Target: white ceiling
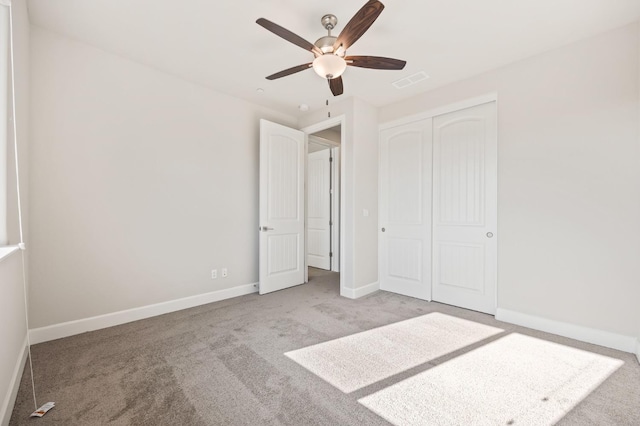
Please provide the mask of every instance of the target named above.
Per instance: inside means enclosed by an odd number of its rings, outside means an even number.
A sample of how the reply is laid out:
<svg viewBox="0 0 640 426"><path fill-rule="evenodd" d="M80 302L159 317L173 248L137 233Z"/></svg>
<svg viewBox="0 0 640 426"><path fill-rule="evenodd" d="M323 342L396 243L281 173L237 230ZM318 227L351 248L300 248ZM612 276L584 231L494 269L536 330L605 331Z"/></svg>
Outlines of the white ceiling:
<svg viewBox="0 0 640 426"><path fill-rule="evenodd" d="M31 24L63 34L122 56L219 91L298 116L298 105L304 103L315 109L323 107L326 99L333 99L327 84L310 69L272 82L264 76L313 60L312 54L274 35L255 23L257 18L264 17L290 30L311 42L326 34L319 19L328 12L339 17L335 36L366 0L327 0L313 2L290 0L28 0ZM386 7L378 19L348 53L352 55L384 56L407 60L407 65L403 71L382 71L349 67L343 76L345 92L335 100L356 96L376 106L386 105L434 88L633 22L640 18L640 0L382 0ZM395 89L391 82L423 70L431 77L406 89ZM256 88L265 89L261 95Z"/></svg>

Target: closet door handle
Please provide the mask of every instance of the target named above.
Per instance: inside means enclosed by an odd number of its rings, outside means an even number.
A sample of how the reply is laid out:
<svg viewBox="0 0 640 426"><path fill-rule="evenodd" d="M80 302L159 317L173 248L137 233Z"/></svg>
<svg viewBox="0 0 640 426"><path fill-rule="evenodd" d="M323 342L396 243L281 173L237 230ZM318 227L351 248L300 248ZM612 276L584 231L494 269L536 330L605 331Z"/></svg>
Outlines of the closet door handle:
<svg viewBox="0 0 640 426"><path fill-rule="evenodd" d="M384 228L385 227L381 228L381 232L385 232L387 230Z"/></svg>
<svg viewBox="0 0 640 426"><path fill-rule="evenodd" d="M486 235L488 238L491 238L495 235L491 232L487 232Z"/></svg>

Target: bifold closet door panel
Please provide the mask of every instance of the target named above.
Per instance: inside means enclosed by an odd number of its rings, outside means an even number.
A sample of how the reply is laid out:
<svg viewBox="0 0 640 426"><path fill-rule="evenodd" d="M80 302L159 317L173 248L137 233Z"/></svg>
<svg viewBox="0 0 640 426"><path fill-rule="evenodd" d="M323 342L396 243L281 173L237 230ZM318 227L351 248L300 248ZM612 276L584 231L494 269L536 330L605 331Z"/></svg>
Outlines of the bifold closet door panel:
<svg viewBox="0 0 640 426"><path fill-rule="evenodd" d="M433 300L491 314L496 313L497 228L497 144L496 103L493 102L434 117L433 124Z"/></svg>
<svg viewBox="0 0 640 426"><path fill-rule="evenodd" d="M430 301L431 295L431 204L432 122L431 118L419 121L384 130L380 133L379 205L379 241L380 289Z"/></svg>

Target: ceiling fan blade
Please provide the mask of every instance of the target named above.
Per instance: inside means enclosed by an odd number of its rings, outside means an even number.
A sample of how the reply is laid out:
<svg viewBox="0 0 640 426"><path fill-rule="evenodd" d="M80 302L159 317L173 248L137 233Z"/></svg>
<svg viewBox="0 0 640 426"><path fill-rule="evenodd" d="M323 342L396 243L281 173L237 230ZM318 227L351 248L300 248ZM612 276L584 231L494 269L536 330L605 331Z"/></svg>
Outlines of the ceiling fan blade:
<svg viewBox="0 0 640 426"><path fill-rule="evenodd" d="M259 18L256 23L275 34L288 41L304 49L312 52L317 55L322 55L323 53L318 47L290 31L268 20L263 18Z"/></svg>
<svg viewBox="0 0 640 426"><path fill-rule="evenodd" d="M351 46L362 36L378 17L384 8L384 6L379 0L369 0L352 18L346 25L341 32L334 44L334 52L342 45L343 49L346 50Z"/></svg>
<svg viewBox="0 0 640 426"><path fill-rule="evenodd" d="M271 80L273 80L290 75L307 69L311 68L312 64L313 63L306 63L308 64L299 65L279 72L266 77L266 79Z"/></svg>
<svg viewBox="0 0 640 426"><path fill-rule="evenodd" d="M388 70L399 70L403 69L407 61L390 58L371 56L348 56L344 58L348 65L365 68Z"/></svg>
<svg viewBox="0 0 640 426"><path fill-rule="evenodd" d="M334 96L338 96L342 94L343 94L343 82L341 76L333 79L329 79L329 85L332 92Z"/></svg>

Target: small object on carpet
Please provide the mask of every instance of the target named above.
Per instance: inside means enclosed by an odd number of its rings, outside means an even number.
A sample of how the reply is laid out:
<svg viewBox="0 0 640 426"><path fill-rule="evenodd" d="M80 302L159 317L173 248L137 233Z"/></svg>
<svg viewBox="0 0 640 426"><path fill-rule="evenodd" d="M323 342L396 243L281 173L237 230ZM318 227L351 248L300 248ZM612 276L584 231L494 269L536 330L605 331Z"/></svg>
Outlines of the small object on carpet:
<svg viewBox="0 0 640 426"><path fill-rule="evenodd" d="M47 402L47 403L43 405L38 409L31 414L30 417L38 417L40 418L44 416L48 411L54 407L55 407L55 402Z"/></svg>

